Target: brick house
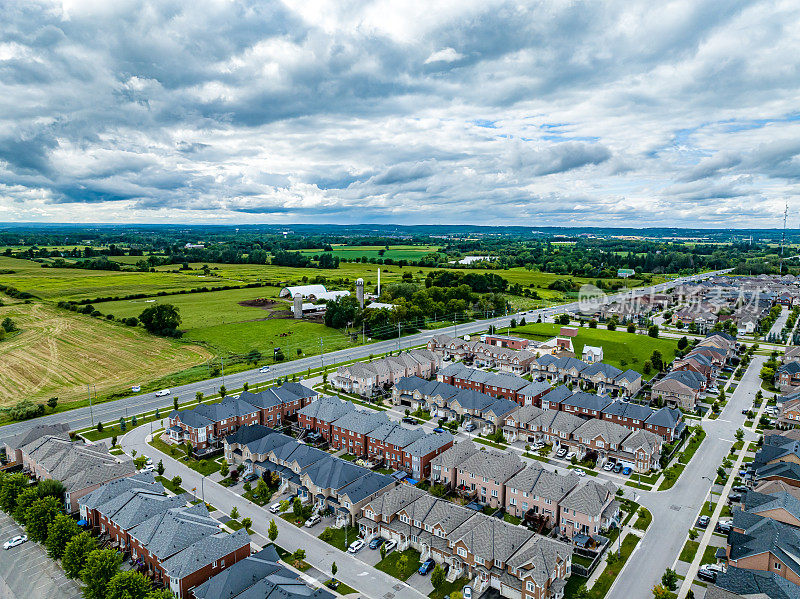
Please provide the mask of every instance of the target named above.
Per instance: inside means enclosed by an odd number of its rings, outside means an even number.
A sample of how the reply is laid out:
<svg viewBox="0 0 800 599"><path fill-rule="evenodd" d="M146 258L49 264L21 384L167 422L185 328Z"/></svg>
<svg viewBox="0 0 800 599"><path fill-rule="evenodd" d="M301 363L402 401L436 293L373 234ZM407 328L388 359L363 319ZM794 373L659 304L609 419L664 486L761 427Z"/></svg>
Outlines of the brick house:
<svg viewBox="0 0 800 599"><path fill-rule="evenodd" d="M385 424L391 424L388 416L383 412L363 412L355 410L343 415L331 424L331 436L329 443L333 449L343 449L348 453L361 457L367 457L367 435L374 430Z"/></svg>
<svg viewBox="0 0 800 599"><path fill-rule="evenodd" d="M457 482L456 491L468 497L473 497L483 504L493 507L503 506L505 502L505 483L514 475L526 467L516 453L503 454L492 451L477 451L457 466Z"/></svg>
<svg viewBox="0 0 800 599"><path fill-rule="evenodd" d="M325 440L330 441L331 435L331 426L333 422L346 414L355 410L354 404L348 401L343 401L335 397L323 396L298 411L298 425L303 429L317 432L321 434Z"/></svg>
<svg viewBox="0 0 800 599"><path fill-rule="evenodd" d="M610 527L613 523L619 525L619 502L615 501L616 485L610 482L601 483L593 480L587 480L569 493L560 504L559 526L561 535L571 540L577 533L590 536Z"/></svg>
<svg viewBox="0 0 800 599"><path fill-rule="evenodd" d="M434 485L438 483L444 485L450 489L454 489L458 483L457 476L458 466L468 458L479 451L476 445L470 440L455 443L449 448L431 460L431 481Z"/></svg>
<svg viewBox="0 0 800 599"><path fill-rule="evenodd" d="M548 528L553 528L559 526L559 506L562 500L578 485L580 478L575 474L563 475L547 470L539 464L533 463L506 481L505 511L521 519L530 514L543 518Z"/></svg>

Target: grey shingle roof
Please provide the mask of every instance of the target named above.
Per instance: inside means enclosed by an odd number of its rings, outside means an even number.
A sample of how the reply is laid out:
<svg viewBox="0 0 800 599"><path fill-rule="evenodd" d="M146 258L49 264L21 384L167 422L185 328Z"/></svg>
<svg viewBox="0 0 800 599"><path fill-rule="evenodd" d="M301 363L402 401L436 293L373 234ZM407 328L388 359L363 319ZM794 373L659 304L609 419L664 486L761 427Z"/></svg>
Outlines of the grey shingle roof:
<svg viewBox="0 0 800 599"><path fill-rule="evenodd" d="M383 442L392 445L402 448L427 435L421 428L407 429L394 423L384 424L369 433L369 437Z"/></svg>
<svg viewBox="0 0 800 599"><path fill-rule="evenodd" d="M230 534L218 530L215 534L204 536L181 551L162 562L166 574L172 578L182 578L214 562L239 549L250 545L250 537L243 528Z"/></svg>
<svg viewBox="0 0 800 599"><path fill-rule="evenodd" d="M582 425L573 431L573 436L581 440L588 441L595 439L599 436L607 443L619 446L625 438L631 435L631 430L623 426L607 420L603 420L596 418L591 418Z"/></svg>
<svg viewBox="0 0 800 599"><path fill-rule="evenodd" d="M729 532L730 559L736 560L763 553L769 552L777 557L790 569L797 575L800 575L800 529L788 525L769 518L737 511L734 515L734 527L744 529L743 534L735 531Z"/></svg>
<svg viewBox="0 0 800 599"><path fill-rule="evenodd" d="M456 442L453 446L431 460L431 465L437 465L446 468L456 467L472 455L479 451L477 447L472 441L466 440L467 441Z"/></svg>
<svg viewBox="0 0 800 599"><path fill-rule="evenodd" d="M644 405L621 401L617 400L608 405L602 410L603 414L613 415L621 417L632 418L637 420L644 421L655 413L652 409Z"/></svg>
<svg viewBox="0 0 800 599"><path fill-rule="evenodd" d="M510 479L506 484L507 488L518 489L558 502L577 485L581 478L574 474L561 475L545 469L539 464L531 464Z"/></svg>
<svg viewBox="0 0 800 599"><path fill-rule="evenodd" d="M163 493L164 489L163 485L155 481L152 473L149 472L145 473L138 473L134 475L114 480L102 486L79 499L79 506L85 506L89 509L94 509L112 499L121 495L127 491L138 489L158 493Z"/></svg>
<svg viewBox="0 0 800 599"><path fill-rule="evenodd" d="M405 452L413 456L422 457L452 442L454 438L452 434L447 432L436 434L428 434L416 440L404 448Z"/></svg>
<svg viewBox="0 0 800 599"><path fill-rule="evenodd" d="M174 555L193 544L210 535L217 534L220 530L219 522L210 517L204 505L202 503L189 507L173 508L163 513L157 514L134 527L128 532L149 550L162 563Z"/></svg>
<svg viewBox="0 0 800 599"><path fill-rule="evenodd" d="M739 597L767 597L771 599L796 599L800 594L800 588L785 578L774 572L741 569L730 565L727 571L718 575L714 584L709 587L706 597L710 599L727 599L731 595L715 594L717 589L722 589Z"/></svg>
<svg viewBox="0 0 800 599"><path fill-rule="evenodd" d="M610 482L606 482L602 484L593 480L587 480L568 494L562 502L560 507L574 510L579 513L591 516L599 516L601 513L606 502L613 498L616 492L616 486Z"/></svg>
<svg viewBox="0 0 800 599"><path fill-rule="evenodd" d="M337 490L368 474L368 470L347 461L331 457L329 459L319 460L306 469L303 474L308 476L313 484L318 487L324 489L332 489Z"/></svg>
<svg viewBox="0 0 800 599"><path fill-rule="evenodd" d="M681 412L674 408L664 407L654 412L650 417L647 418L646 423L649 424L670 428L674 428L679 422L682 416Z"/></svg>
<svg viewBox="0 0 800 599"><path fill-rule="evenodd" d="M354 405L350 402L341 400L335 397L323 396L312 402L298 411L298 416L302 415L329 423L341 417L347 413L355 410Z"/></svg>
<svg viewBox="0 0 800 599"><path fill-rule="evenodd" d="M367 434L382 425L390 422L388 416L383 412L363 412L358 410L354 410L345 414L332 422L333 426L339 427L358 434Z"/></svg>
<svg viewBox="0 0 800 599"><path fill-rule="evenodd" d="M550 402L556 403L560 403L564 400L572 395L572 391L569 390L569 388L563 385L559 385L550 391L542 397L542 401L546 400Z"/></svg>
<svg viewBox="0 0 800 599"><path fill-rule="evenodd" d="M9 437L3 441L10 449L18 449L32 442L45 436L56 436L62 438L68 438L69 425L64 423L57 424L37 425L19 434Z"/></svg>
<svg viewBox="0 0 800 599"><path fill-rule="evenodd" d="M353 503L357 503L387 487L397 484L395 479L390 476L372 472L368 472L367 474L342 487L337 493L341 496L346 496Z"/></svg>
<svg viewBox="0 0 800 599"><path fill-rule="evenodd" d="M466 459L458 468L462 471L503 483L525 467L517 453L499 453L492 451L478 451Z"/></svg>
<svg viewBox="0 0 800 599"><path fill-rule="evenodd" d="M579 408L601 412L605 407L611 403L611 399L606 396L601 396L580 391L577 391L571 396L565 399L561 402L563 406L571 406Z"/></svg>

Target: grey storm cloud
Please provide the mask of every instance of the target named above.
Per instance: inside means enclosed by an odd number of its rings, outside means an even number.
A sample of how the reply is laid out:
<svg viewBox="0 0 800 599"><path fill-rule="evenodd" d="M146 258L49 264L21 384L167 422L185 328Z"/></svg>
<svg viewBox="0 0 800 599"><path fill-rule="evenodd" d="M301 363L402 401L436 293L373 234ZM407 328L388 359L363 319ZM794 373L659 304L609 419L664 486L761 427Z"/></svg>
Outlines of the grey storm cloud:
<svg viewBox="0 0 800 599"><path fill-rule="evenodd" d="M706 224L710 226L771 225L778 205L800 188L800 126L795 99L800 95L800 7L790 3L698 0L686 3L465 0L454 6L425 3L321 1L312 5L296 1L138 0L107 2L0 2L0 213L16 220L148 220L148 216L203 222L311 222L475 222L501 224L615 224L645 218L652 225Z"/></svg>

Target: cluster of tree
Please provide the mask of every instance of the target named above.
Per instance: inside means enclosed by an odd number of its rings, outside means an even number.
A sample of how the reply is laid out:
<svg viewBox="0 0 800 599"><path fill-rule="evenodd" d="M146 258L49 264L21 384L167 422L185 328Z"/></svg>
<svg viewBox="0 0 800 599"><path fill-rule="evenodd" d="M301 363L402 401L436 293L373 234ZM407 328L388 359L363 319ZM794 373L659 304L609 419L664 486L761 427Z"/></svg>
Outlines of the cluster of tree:
<svg viewBox="0 0 800 599"><path fill-rule="evenodd" d="M68 262L60 257L55 259L49 263L43 263L41 266L53 268L72 268L92 270L97 270L118 271L122 270L122 265L118 262L111 261L105 256L95 258Z"/></svg>
<svg viewBox="0 0 800 599"><path fill-rule="evenodd" d="M181 322L181 318L179 312L179 308L171 304L158 304L147 308L141 313L138 319L147 331L155 335L171 337L179 337L183 334L177 329Z"/></svg>
<svg viewBox="0 0 800 599"><path fill-rule="evenodd" d="M480 274L478 273L465 273L450 271L432 271L427 274L425 282L426 288L435 287L458 287L464 285L468 286L471 291L478 293L501 292L506 291L509 285L508 281L497 274L491 273Z"/></svg>

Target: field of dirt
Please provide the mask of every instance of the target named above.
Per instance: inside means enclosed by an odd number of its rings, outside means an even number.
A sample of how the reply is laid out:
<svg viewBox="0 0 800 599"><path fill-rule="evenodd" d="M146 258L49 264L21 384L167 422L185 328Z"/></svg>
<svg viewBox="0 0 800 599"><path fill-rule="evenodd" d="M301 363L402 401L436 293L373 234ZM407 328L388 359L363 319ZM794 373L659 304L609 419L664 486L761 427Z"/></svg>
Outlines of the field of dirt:
<svg viewBox="0 0 800 599"><path fill-rule="evenodd" d="M213 356L203 347L150 336L140 329L125 327L82 315L75 314L41 303L24 304L19 302L10 304L4 296L5 306L0 307L0 320L10 316L21 330L0 342L0 408L25 398L40 402L56 395L61 403L83 399L87 396L87 383L94 383L98 395L130 387L203 363Z"/></svg>
<svg viewBox="0 0 800 599"><path fill-rule="evenodd" d="M282 302L269 298L256 298L258 299L239 301L238 305L245 307L256 307L269 310L281 307L285 309L287 306L287 302Z"/></svg>

